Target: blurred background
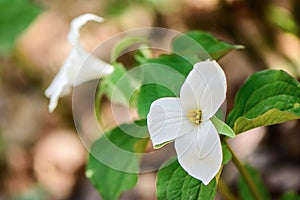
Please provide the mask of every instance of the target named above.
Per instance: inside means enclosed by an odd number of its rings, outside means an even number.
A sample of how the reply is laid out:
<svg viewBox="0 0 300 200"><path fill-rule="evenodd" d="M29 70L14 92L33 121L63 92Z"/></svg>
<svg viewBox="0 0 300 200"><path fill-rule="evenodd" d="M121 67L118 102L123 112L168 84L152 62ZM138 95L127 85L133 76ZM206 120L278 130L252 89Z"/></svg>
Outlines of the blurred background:
<svg viewBox="0 0 300 200"><path fill-rule="evenodd" d="M204 30L227 42L244 45L246 49L232 52L220 60L228 79L228 91L227 108L229 112L233 106L234 95L246 78L256 71L266 69L283 69L299 80L300 74L300 0L186 0L100 0L0 0L0 200L97 200L101 199L84 175L85 164L87 160L87 153L80 141L73 124L70 95L61 99L57 109L50 115L47 110L48 100L43 94L63 62L71 47L67 40L70 20L79 15L88 12L97 14L105 18L106 22L101 24L91 23L82 30L81 42L88 51L93 49L95 45L115 34L132 28L154 26L167 28L183 32L190 30ZM283 124L251 130L230 141L240 158L260 170L263 181L270 190L272 199L277 199L280 194L289 191L300 192L300 124L298 120ZM155 173L140 174L140 180L135 188L123 194L122 199L155 200ZM237 193L237 170L230 164L224 169L223 178ZM217 199L222 199L218 194ZM108 121L107 126L112 124Z"/></svg>

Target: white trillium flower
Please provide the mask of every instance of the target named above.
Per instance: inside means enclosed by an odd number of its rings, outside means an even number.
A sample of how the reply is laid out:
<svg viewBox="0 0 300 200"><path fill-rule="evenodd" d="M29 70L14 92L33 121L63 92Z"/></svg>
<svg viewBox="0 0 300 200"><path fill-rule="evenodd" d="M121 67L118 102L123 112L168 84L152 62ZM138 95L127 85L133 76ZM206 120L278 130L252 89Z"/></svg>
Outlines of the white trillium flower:
<svg viewBox="0 0 300 200"><path fill-rule="evenodd" d="M222 161L222 150L220 138L214 125L210 120L215 114L225 100L227 87L225 74L216 61L208 61L196 63L193 69L187 77L181 89L179 98L168 97L158 99L152 103L147 118L148 127L150 135L154 148L158 148L171 141L175 140L175 147L180 165L193 177L201 181L206 185L214 178L220 169Z"/></svg>
<svg viewBox="0 0 300 200"><path fill-rule="evenodd" d="M71 22L71 26L70 31L68 35L68 40L71 44L72 48L60 70L48 88L46 89L45 94L50 99L49 108L50 113L57 107L59 97L67 95L71 93L72 87L77 86L83 83L91 80L98 79L103 75L107 75L113 72L114 68L107 63L86 52L80 43L80 28L88 22L91 21L102 22L105 20L100 17L93 14L85 14L76 18Z"/></svg>

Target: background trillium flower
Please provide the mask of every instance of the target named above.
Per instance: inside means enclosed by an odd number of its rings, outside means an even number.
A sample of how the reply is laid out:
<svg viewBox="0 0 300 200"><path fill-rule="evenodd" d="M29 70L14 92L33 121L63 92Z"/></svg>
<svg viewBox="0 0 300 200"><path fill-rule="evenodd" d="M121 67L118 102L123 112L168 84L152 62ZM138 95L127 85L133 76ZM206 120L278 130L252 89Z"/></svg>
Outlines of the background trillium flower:
<svg viewBox="0 0 300 200"><path fill-rule="evenodd" d="M216 129L210 120L221 106L225 99L227 87L225 74L216 61L207 61L196 63L193 69L188 76L182 86L180 93L180 98L160 98L152 103L147 118L149 132L154 147L162 146L168 142L175 140L175 147L179 162L184 169L193 177L200 180L206 185L215 177L221 167L222 159L222 151L220 138Z"/></svg>
<svg viewBox="0 0 300 200"><path fill-rule="evenodd" d="M71 22L71 26L70 31L68 35L68 40L71 44L72 48L60 70L48 88L46 89L45 94L50 100L49 106L49 111L52 112L56 108L58 101L59 97L67 95L71 92L73 86L76 86L88 81L99 78L104 75L112 73L114 69L112 66L105 62L86 52L80 43L80 28L84 25L89 21L103 22L105 20L98 16L91 14L85 14L76 18Z"/></svg>

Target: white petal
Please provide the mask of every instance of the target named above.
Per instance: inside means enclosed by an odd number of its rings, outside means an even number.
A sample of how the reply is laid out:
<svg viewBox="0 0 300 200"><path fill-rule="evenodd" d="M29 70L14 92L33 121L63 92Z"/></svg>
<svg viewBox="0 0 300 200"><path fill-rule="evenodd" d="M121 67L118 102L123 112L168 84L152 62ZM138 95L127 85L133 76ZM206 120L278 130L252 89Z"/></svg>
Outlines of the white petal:
<svg viewBox="0 0 300 200"><path fill-rule="evenodd" d="M226 96L226 92L227 88L226 79L224 72L221 68L216 61L208 61L200 62L195 64L193 69L188 76L182 87L180 92L180 96L181 102L184 108L188 110L193 110L197 108L202 110L202 119L207 120L213 116L224 101Z"/></svg>
<svg viewBox="0 0 300 200"><path fill-rule="evenodd" d="M186 134L193 129L192 123L185 117L183 117L183 111L182 111L179 98L173 98L162 98L157 100L152 103L147 118L148 129L150 134L150 138L152 141L154 147L165 143L173 140L180 135Z"/></svg>
<svg viewBox="0 0 300 200"><path fill-rule="evenodd" d="M71 29L68 36L69 42L72 44L72 48L60 70L48 88L46 89L45 94L50 100L49 107L49 111L52 112L56 108L58 101L59 97L69 94L71 91L73 86L76 86L87 81L100 78L103 75L109 74L113 72L113 67L107 63L86 52L82 47L79 41L80 34L79 33L81 27L89 21L91 20L99 22L103 21L103 19L95 15L91 14L86 14L74 19L71 23Z"/></svg>
<svg viewBox="0 0 300 200"><path fill-rule="evenodd" d="M184 169L192 176L197 179L201 181L206 185L214 178L220 169L222 161L222 149L220 139L218 134L215 128L211 122L209 120L202 122L199 126L194 129L192 133L185 135L175 140L175 146L179 162Z"/></svg>
<svg viewBox="0 0 300 200"><path fill-rule="evenodd" d="M80 16L72 20L69 35L68 33L68 38L69 42L73 45L79 40L80 36L80 28L88 22L90 21L94 21L99 22L99 23L104 21L104 19L96 15L89 13L81 15Z"/></svg>

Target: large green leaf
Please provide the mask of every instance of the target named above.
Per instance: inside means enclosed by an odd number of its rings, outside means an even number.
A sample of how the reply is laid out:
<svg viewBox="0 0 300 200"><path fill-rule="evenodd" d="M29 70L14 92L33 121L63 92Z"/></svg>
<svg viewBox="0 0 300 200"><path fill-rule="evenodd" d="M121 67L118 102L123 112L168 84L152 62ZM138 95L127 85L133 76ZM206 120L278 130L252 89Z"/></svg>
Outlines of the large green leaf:
<svg viewBox="0 0 300 200"><path fill-rule="evenodd" d="M154 100L165 97L174 97L177 95L167 88L163 86L158 84L153 83L151 84L146 84L142 86L139 94L138 101L138 113L141 118L146 118L147 115L149 111L151 105Z"/></svg>
<svg viewBox="0 0 300 200"><path fill-rule="evenodd" d="M238 92L236 96L234 108L233 109L228 116L227 122L229 126L233 128L234 132L237 134L256 127L280 123L300 118L300 85L295 79L285 72L280 70L265 70L254 74L248 79Z"/></svg>
<svg viewBox="0 0 300 200"><path fill-rule="evenodd" d="M132 124L124 124L108 132L95 142L93 144L91 148L89 159L86 171L86 174L101 195L104 200L117 200L122 192L131 188L136 184L138 178L137 174L139 171L139 166L141 155L144 151L148 140L148 134L145 120L139 121Z"/></svg>
<svg viewBox="0 0 300 200"><path fill-rule="evenodd" d="M258 191L261 196L263 200L269 200L270 198L269 192L268 191L266 187L262 181L259 174L256 169L253 168L247 165L245 165L246 170L247 170L255 184L256 188L257 186ZM239 179L239 188L240 194L243 200L255 200L247 184L241 176Z"/></svg>
<svg viewBox="0 0 300 200"><path fill-rule="evenodd" d="M222 57L227 54L230 50L244 48L240 45L234 45L223 42L218 40L213 36L207 32L197 31L192 31L179 36L173 40L172 45L172 50L176 53L184 57L193 63L199 62L201 60L205 60L211 58L216 60Z"/></svg>
<svg viewBox="0 0 300 200"><path fill-rule="evenodd" d="M213 200L215 196L217 187L216 181L215 177L208 185L205 185L200 181L192 177L181 167L176 159L172 158L164 164L158 173L157 178L157 196L158 200L180 200L184 199L195 200Z"/></svg>
<svg viewBox="0 0 300 200"><path fill-rule="evenodd" d="M153 59L149 59L142 65L144 66L143 75L142 85L138 99L138 113L141 118L145 118L149 111L150 106L152 102L159 98L166 97L170 97L179 96L180 89L186 77L192 69L193 65L180 56L171 54L172 55L161 55L160 57Z"/></svg>
<svg viewBox="0 0 300 200"><path fill-rule="evenodd" d="M176 54L163 54L156 58L147 59L144 63L141 64L155 64L164 66L175 70L179 73L185 77L187 76L192 69L193 68L193 64L188 61L181 56ZM165 78L169 78L165 75L163 74L158 74L156 73L160 71L154 71L150 74L145 74L145 78L152 79L156 77L158 75L160 75ZM150 70L146 72L148 73L151 72Z"/></svg>
<svg viewBox="0 0 300 200"><path fill-rule="evenodd" d="M41 10L37 5L32 2L34 1L26 0L0 0L0 6L1 10L0 15L0 52L8 51L12 49L14 42L16 38L31 22L40 12Z"/></svg>

